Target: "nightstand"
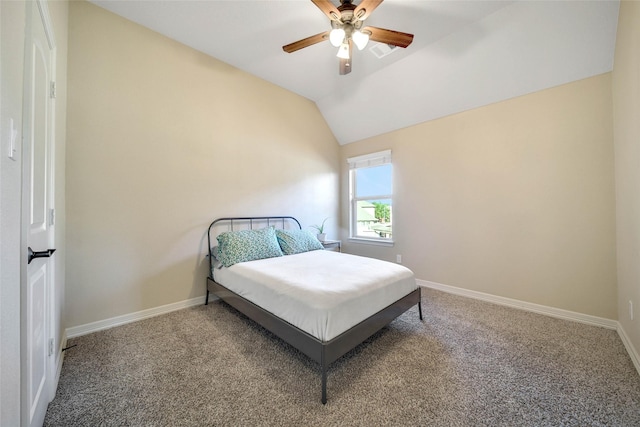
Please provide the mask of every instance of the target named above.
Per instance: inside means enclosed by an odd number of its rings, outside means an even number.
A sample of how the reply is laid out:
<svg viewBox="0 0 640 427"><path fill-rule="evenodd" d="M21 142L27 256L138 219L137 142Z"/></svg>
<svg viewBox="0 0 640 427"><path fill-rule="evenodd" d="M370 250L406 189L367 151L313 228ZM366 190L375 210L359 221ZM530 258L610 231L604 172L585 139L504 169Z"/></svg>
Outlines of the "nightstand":
<svg viewBox="0 0 640 427"><path fill-rule="evenodd" d="M321 242L325 249L337 249L338 252L341 252L341 241L339 240L326 240L323 242Z"/></svg>

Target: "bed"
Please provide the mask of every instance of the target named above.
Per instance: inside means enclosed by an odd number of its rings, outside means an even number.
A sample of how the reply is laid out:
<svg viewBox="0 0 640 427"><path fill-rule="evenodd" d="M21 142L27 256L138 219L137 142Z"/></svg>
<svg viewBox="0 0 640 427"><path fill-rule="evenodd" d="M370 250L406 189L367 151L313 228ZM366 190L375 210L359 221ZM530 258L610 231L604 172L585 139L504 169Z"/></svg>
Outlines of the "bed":
<svg viewBox="0 0 640 427"><path fill-rule="evenodd" d="M299 220L289 216L220 218L213 221L208 228L209 268L205 305L212 293L321 365L321 400L324 405L327 400L327 376L329 365L358 345L416 304L422 321L421 293L410 270L397 264L359 256L322 250L322 246L308 230L302 230Z"/></svg>

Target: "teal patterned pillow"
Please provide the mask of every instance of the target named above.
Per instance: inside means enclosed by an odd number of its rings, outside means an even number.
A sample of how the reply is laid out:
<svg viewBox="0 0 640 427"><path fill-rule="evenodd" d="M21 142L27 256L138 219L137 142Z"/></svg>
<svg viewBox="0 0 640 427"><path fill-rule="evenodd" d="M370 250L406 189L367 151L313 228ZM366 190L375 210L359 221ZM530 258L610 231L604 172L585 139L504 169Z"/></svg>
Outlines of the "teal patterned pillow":
<svg viewBox="0 0 640 427"><path fill-rule="evenodd" d="M320 249L324 249L323 245L318 240L314 234L307 230L282 230L278 229L276 232L277 239L284 254L289 255Z"/></svg>
<svg viewBox="0 0 640 427"><path fill-rule="evenodd" d="M281 256L283 255L277 240L274 227L270 227L265 229L233 231L221 233L217 238L218 242L218 259L225 267L229 267L237 263L242 262Z"/></svg>

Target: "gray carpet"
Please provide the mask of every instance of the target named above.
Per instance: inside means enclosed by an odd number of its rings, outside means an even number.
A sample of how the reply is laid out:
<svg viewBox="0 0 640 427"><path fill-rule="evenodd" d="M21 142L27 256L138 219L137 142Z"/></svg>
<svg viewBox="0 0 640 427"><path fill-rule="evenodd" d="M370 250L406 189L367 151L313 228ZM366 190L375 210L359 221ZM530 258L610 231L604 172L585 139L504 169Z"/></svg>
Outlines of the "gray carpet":
<svg viewBox="0 0 640 427"><path fill-rule="evenodd" d="M615 331L552 318L427 289L423 290L424 321L419 321L415 307L332 365L328 377L328 403L320 404L320 367L227 305L219 302L187 309L70 340L69 345L77 344L66 355L56 397L49 405L45 426L156 426L317 425L550 426L640 426L640 378Z"/></svg>

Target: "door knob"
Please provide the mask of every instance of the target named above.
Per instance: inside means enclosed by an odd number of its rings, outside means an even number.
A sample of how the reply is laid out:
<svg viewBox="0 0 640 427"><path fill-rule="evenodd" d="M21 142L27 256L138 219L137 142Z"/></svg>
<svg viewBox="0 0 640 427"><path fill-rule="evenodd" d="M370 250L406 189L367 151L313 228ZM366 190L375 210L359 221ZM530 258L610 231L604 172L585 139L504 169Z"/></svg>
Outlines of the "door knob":
<svg viewBox="0 0 640 427"><path fill-rule="evenodd" d="M36 258L47 258L51 256L56 250L57 249L50 249L43 251L33 251L29 246L28 249L28 264L30 264L33 259Z"/></svg>

